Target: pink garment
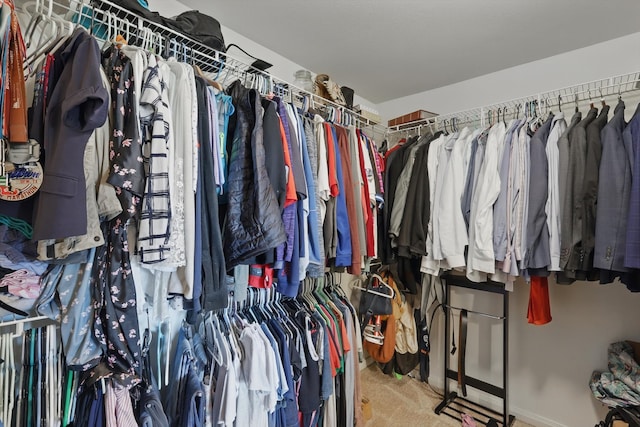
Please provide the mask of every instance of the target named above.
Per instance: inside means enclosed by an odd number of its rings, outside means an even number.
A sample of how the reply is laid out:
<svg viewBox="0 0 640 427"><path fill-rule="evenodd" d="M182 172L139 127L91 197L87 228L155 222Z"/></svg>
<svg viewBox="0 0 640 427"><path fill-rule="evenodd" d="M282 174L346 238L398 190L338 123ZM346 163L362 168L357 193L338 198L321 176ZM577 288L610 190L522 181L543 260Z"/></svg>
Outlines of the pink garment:
<svg viewBox="0 0 640 427"><path fill-rule="evenodd" d="M474 419L471 415L464 413L466 414L462 414L462 426L465 427L476 427L477 425Z"/></svg>
<svg viewBox="0 0 640 427"><path fill-rule="evenodd" d="M0 280L0 287L8 287L8 292L19 297L29 299L36 299L40 294L41 287L40 286L40 276L31 273L25 269L22 269L6 275Z"/></svg>

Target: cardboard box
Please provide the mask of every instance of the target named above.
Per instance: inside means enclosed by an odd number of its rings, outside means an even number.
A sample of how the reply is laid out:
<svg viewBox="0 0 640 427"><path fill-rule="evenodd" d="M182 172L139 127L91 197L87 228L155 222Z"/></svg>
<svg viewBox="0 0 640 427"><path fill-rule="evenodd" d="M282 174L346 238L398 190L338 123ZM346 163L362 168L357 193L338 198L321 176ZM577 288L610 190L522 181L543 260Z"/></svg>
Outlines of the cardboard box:
<svg viewBox="0 0 640 427"><path fill-rule="evenodd" d="M381 121L381 118L378 112L372 108L364 105L359 104L354 107L354 110L360 114L364 118L378 125Z"/></svg>
<svg viewBox="0 0 640 427"><path fill-rule="evenodd" d="M423 119L438 116L435 113L424 110L419 110L397 117L388 121L388 127L397 126L409 123Z"/></svg>

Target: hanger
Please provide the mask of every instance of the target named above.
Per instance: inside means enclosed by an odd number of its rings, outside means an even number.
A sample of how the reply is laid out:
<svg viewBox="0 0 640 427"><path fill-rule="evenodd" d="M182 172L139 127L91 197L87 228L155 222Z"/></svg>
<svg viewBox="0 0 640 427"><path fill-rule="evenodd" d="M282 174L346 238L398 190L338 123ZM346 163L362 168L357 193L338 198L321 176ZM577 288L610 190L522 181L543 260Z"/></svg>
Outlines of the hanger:
<svg viewBox="0 0 640 427"><path fill-rule="evenodd" d="M602 91L602 88L599 88L600 98L601 104L603 108L604 106L605 108L606 104L605 98Z"/></svg>
<svg viewBox="0 0 640 427"><path fill-rule="evenodd" d="M622 100L621 91L621 87L619 84L618 89L618 102L621 102Z"/></svg>
<svg viewBox="0 0 640 427"><path fill-rule="evenodd" d="M588 90L588 96L590 103L590 107L591 109L595 108L594 105L594 103L591 96L591 92L592 91Z"/></svg>
<svg viewBox="0 0 640 427"><path fill-rule="evenodd" d="M579 107L578 102L579 100L577 90L576 90L574 94L575 112L576 113L580 112L579 111Z"/></svg>
<svg viewBox="0 0 640 427"><path fill-rule="evenodd" d="M218 82L214 80L213 80L206 76L198 65L194 64L192 66L197 75L202 78L205 82L207 84L217 89L222 92L224 91L222 85Z"/></svg>
<svg viewBox="0 0 640 427"><path fill-rule="evenodd" d="M28 50L31 46L32 38L38 25L46 16L44 13L44 3L40 0L28 2L23 5L23 11L29 13L28 9L30 5L31 6L35 6L34 11L31 15L30 20L26 28L23 32L25 45Z"/></svg>
<svg viewBox="0 0 640 427"><path fill-rule="evenodd" d="M52 13L53 1L49 0L49 7L47 13L44 12L44 4L42 11L33 14L32 18L33 26L30 28L29 41L27 48L31 48L33 40L33 35L40 22L43 23L38 41L35 45L35 50L27 56L27 62L33 62L33 58L37 58L45 52L49 51L48 47L55 45L59 39L58 32L59 32L58 25L60 21L52 18ZM54 29L49 35L49 29Z"/></svg>
<svg viewBox="0 0 640 427"><path fill-rule="evenodd" d="M393 299L395 296L395 292L393 288L387 284L381 276L376 273L372 273L371 276L373 278L377 278L380 283L391 291L391 295L379 292L365 288L353 285L352 286L353 289L357 289L362 291L389 299Z"/></svg>
<svg viewBox="0 0 640 427"><path fill-rule="evenodd" d="M561 106L562 104L562 98L560 94L558 96L558 111L561 112L562 112Z"/></svg>

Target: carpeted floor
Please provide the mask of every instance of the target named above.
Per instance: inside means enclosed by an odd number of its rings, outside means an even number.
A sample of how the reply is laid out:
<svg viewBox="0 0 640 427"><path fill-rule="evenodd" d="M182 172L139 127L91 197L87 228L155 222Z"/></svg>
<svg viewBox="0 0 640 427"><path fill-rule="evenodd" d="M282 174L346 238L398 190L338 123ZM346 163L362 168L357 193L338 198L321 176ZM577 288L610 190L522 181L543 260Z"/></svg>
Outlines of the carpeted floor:
<svg viewBox="0 0 640 427"><path fill-rule="evenodd" d="M372 410L372 419L366 423L366 427L437 427L460 426L461 423L445 415L438 416L434 413L434 409L441 401L441 397L426 384L406 376L399 380L383 374L374 364L361 371L363 397L370 399ZM517 420L513 427L532 427ZM484 426L478 423L478 427Z"/></svg>

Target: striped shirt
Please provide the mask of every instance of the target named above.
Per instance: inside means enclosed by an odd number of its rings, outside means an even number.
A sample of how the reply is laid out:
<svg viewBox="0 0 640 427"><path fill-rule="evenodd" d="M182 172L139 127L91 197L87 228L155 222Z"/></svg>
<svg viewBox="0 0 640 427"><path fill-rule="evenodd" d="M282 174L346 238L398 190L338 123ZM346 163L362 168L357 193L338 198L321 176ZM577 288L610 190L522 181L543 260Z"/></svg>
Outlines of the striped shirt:
<svg viewBox="0 0 640 427"><path fill-rule="evenodd" d="M169 244L171 212L169 182L169 123L166 119L170 113L167 101L167 88L159 73L159 68L155 58L152 54L149 58L148 66L144 73L143 84L140 102L140 117L142 130L143 150L143 157L146 174L145 191L142 202L138 239L138 251L141 261L148 264L161 262L167 258L170 250Z"/></svg>

